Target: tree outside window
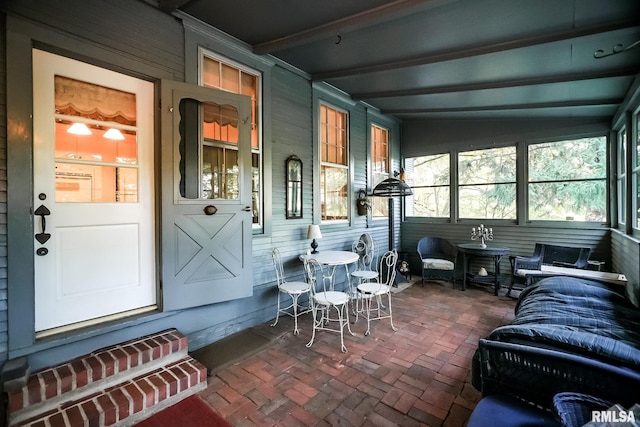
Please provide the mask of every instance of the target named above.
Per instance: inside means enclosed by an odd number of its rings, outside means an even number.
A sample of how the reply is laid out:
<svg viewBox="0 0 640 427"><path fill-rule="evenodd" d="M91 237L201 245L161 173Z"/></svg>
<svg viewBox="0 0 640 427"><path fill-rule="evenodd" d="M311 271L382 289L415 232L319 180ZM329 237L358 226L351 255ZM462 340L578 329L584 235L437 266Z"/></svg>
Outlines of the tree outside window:
<svg viewBox="0 0 640 427"><path fill-rule="evenodd" d="M461 152L458 156L458 186L459 218L495 219L516 219L516 146Z"/></svg>
<svg viewBox="0 0 640 427"><path fill-rule="evenodd" d="M576 221L606 222L607 217L606 188L606 171L607 161L605 136L528 145L528 173L529 179L528 188L529 220Z"/></svg>
<svg viewBox="0 0 640 427"><path fill-rule="evenodd" d="M405 159L405 167L407 171L409 183L413 190L413 195L407 198L407 215L421 217L444 218L450 217L450 198L451 194L450 185L450 153L439 154L409 158Z"/></svg>
<svg viewBox="0 0 640 427"><path fill-rule="evenodd" d="M348 156L347 113L322 104L320 108L320 121L319 125L321 169L320 173L321 221L348 219L348 192L349 184L348 180L349 172Z"/></svg>

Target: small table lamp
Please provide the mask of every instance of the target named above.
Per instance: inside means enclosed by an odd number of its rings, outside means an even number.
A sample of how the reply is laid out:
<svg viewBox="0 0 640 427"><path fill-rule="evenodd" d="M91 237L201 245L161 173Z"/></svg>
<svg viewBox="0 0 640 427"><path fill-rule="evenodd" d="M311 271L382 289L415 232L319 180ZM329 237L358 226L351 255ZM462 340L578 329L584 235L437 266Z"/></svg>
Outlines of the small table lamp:
<svg viewBox="0 0 640 427"><path fill-rule="evenodd" d="M313 239L312 243L311 244L311 248L313 249L312 253L315 254L319 252L320 251L317 251L318 244L315 240L323 237L322 236L319 225L315 224L310 224L308 230L307 235L307 239Z"/></svg>

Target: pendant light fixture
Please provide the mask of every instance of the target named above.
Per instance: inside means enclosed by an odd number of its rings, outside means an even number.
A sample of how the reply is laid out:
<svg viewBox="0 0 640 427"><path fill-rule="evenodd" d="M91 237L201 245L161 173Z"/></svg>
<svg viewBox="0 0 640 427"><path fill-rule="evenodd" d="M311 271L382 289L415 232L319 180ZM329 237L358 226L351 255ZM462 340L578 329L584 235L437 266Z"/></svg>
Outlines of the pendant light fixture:
<svg viewBox="0 0 640 427"><path fill-rule="evenodd" d="M124 140L125 138L121 131L115 128L109 128L103 135L103 137L112 140Z"/></svg>
<svg viewBox="0 0 640 427"><path fill-rule="evenodd" d="M93 134L89 128L88 128L86 124L77 122L71 125L67 130L68 133L75 135L80 135L84 136Z"/></svg>

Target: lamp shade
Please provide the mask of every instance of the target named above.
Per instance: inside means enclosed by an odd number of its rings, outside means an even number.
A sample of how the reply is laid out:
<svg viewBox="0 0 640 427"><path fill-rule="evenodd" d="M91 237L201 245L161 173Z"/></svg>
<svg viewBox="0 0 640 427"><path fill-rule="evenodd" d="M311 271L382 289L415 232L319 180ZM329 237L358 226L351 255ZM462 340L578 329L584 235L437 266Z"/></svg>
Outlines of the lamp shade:
<svg viewBox="0 0 640 427"><path fill-rule="evenodd" d="M115 128L109 128L103 135L103 137L108 139L115 140L124 140L125 138L121 131Z"/></svg>
<svg viewBox="0 0 640 427"><path fill-rule="evenodd" d="M322 238L322 236L319 225L313 224L309 226L307 234L307 239L317 239Z"/></svg>
<svg viewBox="0 0 640 427"><path fill-rule="evenodd" d="M83 123L75 122L67 129L67 132L71 134L78 135L90 135L92 134L91 130L87 127L87 125Z"/></svg>
<svg viewBox="0 0 640 427"><path fill-rule="evenodd" d="M411 187L401 180L396 178L387 178L374 187L372 194L373 196L384 197L393 197L398 196L402 197L412 195L413 193Z"/></svg>

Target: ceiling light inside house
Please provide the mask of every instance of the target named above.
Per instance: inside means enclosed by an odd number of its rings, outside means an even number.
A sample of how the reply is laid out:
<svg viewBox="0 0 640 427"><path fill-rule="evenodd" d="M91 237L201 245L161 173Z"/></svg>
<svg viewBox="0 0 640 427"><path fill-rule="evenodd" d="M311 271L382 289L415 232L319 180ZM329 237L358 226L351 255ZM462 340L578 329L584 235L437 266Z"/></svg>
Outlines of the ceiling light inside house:
<svg viewBox="0 0 640 427"><path fill-rule="evenodd" d="M73 123L67 130L68 133L76 135L91 135L92 133L90 129L83 123Z"/></svg>
<svg viewBox="0 0 640 427"><path fill-rule="evenodd" d="M108 139L115 140L124 140L125 138L121 131L112 127L105 132L103 136Z"/></svg>

